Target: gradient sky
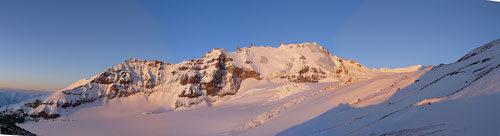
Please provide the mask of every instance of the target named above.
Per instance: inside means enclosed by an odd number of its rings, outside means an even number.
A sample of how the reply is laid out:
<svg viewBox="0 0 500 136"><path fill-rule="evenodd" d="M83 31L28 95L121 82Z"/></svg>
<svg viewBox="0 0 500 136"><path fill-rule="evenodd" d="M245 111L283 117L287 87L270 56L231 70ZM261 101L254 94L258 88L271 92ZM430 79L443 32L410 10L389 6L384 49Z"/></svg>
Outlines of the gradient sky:
<svg viewBox="0 0 500 136"><path fill-rule="evenodd" d="M176 64L183 60L198 58L213 48L224 48L233 52L237 46L247 47L251 43L260 46L277 46L281 43L298 43L315 41L329 49L331 53L345 59L355 60L368 67L383 67L396 68L420 64L425 65L435 65L454 62L469 51L490 41L500 38L500 3L483 0L322 0L313 1L267 0L258 1L242 0L212 1L202 0L198 1L186 0L171 1L85 0L1 0L0 5L0 87L55 91L73 83L82 78L89 78L129 58L136 58L148 60L155 59Z"/></svg>

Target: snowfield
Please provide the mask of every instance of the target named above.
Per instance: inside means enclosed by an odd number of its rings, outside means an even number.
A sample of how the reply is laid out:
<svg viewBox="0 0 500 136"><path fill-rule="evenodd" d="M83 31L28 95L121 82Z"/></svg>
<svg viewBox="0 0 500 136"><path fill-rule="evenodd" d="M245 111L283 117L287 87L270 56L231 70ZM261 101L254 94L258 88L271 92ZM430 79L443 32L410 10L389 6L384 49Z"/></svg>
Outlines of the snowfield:
<svg viewBox="0 0 500 136"><path fill-rule="evenodd" d="M413 82L416 78L407 78L406 76L418 76L423 71L414 71L403 74L397 73L383 73L379 77L357 83L332 82L326 83L272 83L266 80L259 81L254 79L245 80L242 84L241 90L233 97L225 97L221 100L214 103L202 105L191 109L177 110L165 108L159 103L166 103L169 93L158 92L149 96L140 94L125 98L114 99L94 107L90 103L88 108L81 108L78 112L52 120L21 124L19 125L34 133L42 135L137 135L145 134L152 135L274 135L294 125L311 119L330 109L346 103L356 103L358 99L368 99L373 104L378 103L388 98L398 88L402 88ZM382 90L375 96L369 96L378 90ZM364 103L357 103L357 105L367 105ZM375 85L377 89L369 87Z"/></svg>
<svg viewBox="0 0 500 136"><path fill-rule="evenodd" d="M419 65L396 69L369 69L354 61L341 59L332 55L325 49L315 43L281 45L277 48L253 46L232 52L216 49L206 54L201 58L174 64L167 64L151 61L128 60L89 80L82 80L53 94L39 103L29 102L4 107L0 110L4 115L19 110L27 114L38 115L42 112L55 116L37 116L17 125L33 133L43 136L66 135L105 135L109 136L130 135L240 135L245 136L268 135L458 135L496 135L500 134L500 66L500 40L496 40L470 52L456 62L438 66L423 66Z"/></svg>

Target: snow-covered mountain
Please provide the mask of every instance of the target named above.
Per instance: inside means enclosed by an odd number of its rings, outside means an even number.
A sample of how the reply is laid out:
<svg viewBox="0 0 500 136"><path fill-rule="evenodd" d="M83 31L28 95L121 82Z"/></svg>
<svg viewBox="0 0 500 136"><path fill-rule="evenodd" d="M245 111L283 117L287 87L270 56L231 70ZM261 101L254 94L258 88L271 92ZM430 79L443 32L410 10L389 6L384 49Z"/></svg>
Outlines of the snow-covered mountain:
<svg viewBox="0 0 500 136"><path fill-rule="evenodd" d="M332 55L323 47L315 43L281 45L279 48L251 46L247 48L239 48L233 52L229 52L223 49L215 49L205 54L202 58L185 61L178 64L170 64L159 61L146 61L135 59L130 59L99 74L88 80L84 79L57 92L43 100L37 100L25 104L17 109L28 114L45 118L55 118L78 109L78 105L100 101L107 101L119 97L126 97L138 93L150 95L156 92L163 92L170 93L169 102L163 103L167 109L189 108L194 105L208 105L227 95L235 95L238 91L243 80L250 78L260 80L264 79L279 83L280 82L310 83L347 80L345 77L362 75L371 70L354 61L344 60Z"/></svg>
<svg viewBox="0 0 500 136"><path fill-rule="evenodd" d="M48 94L48 92L44 92L35 90L26 90L18 89L4 88L0 88L0 107L7 105L12 104L18 103L32 98L40 97L46 94Z"/></svg>
<svg viewBox="0 0 500 136"><path fill-rule="evenodd" d="M20 123L30 121L19 126L40 135L277 135L382 135L464 134L496 134L499 118L494 116L500 111L495 104L498 93L499 70L500 40L496 40L472 51L455 63L445 65L424 67L419 65L401 69L369 69L354 61L341 59L315 43L309 43L281 45L277 48L252 46L245 48L239 48L232 53L222 49L214 49L201 57L176 64L171 64L158 61L146 61L131 59L109 69L90 79L83 79L45 98L0 108L3 117Z"/></svg>

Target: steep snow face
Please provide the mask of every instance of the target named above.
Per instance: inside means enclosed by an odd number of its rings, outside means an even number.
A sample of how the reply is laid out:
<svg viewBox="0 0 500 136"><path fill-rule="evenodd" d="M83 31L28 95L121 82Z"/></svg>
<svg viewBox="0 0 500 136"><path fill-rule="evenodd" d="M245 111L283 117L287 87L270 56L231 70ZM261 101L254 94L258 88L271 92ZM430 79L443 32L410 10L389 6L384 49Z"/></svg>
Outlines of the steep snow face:
<svg viewBox="0 0 500 136"><path fill-rule="evenodd" d="M281 132L277 135L498 135L500 128L500 117L500 110L497 105L500 101L500 66L500 40L496 40L485 45L475 49L454 63L450 64L444 64L430 69L411 85L399 91L382 103L370 106L357 108L351 103L343 107L335 107L312 120L305 122ZM365 103L362 98L359 103Z"/></svg>
<svg viewBox="0 0 500 136"><path fill-rule="evenodd" d="M39 97L48 94L47 92L44 92L32 90L26 90L14 89L4 88L0 88L0 107L11 104L15 104L29 99Z"/></svg>

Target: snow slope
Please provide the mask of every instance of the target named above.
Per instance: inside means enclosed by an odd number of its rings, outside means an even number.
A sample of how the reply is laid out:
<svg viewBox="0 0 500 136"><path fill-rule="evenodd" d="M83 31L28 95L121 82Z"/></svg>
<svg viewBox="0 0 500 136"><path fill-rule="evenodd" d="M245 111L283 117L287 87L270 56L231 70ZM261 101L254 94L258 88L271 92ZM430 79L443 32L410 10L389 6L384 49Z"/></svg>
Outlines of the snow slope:
<svg viewBox="0 0 500 136"><path fill-rule="evenodd" d="M500 40L496 40L471 52L455 63L433 67L414 66L397 69L369 69L354 61L340 59L315 43L281 45L277 48L251 46L247 48L239 48L232 53L222 49L215 49L205 54L202 58L185 61L178 64L170 64L157 61L145 61L130 59L88 80L82 80L38 102L30 102L2 108L4 114L19 112L34 115L36 121L31 121L18 125L36 134L43 135L372 135L423 135L427 134L448 135L495 134L498 125L498 109L496 105L498 98L499 64Z"/></svg>
<svg viewBox="0 0 500 136"><path fill-rule="evenodd" d="M341 59L330 54L327 50L315 43L296 44L281 45L277 48L251 46L247 48L239 48L233 52L228 52L223 49L215 49L205 54L202 58L185 61L178 64L167 64L156 61L144 61L132 59L107 70L103 73L88 80L82 80L54 94L41 102L34 108L20 106L22 110L35 115L43 111L49 114L49 119L56 117L55 121L41 121L22 124L20 125L35 133L45 135L75 135L76 131L86 135L93 132L100 133L105 130L120 129L109 133L109 135L134 134L146 133L154 135L231 135L246 134L273 120L298 105L304 106L312 100L322 97L329 92L359 82L370 84L370 81L384 82L375 89L369 89L350 95L359 95L348 100L353 101L359 98L374 96L363 91L378 91L377 95L384 96L370 99L375 102L383 100L398 89L408 85L413 82L414 78L422 73L423 69L419 66L394 70L384 69L369 69L354 61ZM276 133L298 123L306 121L327 110L335 104L316 108L314 114L299 116L294 119L280 122L291 122L271 131L259 132L265 134ZM218 81L221 89L213 92L205 84ZM203 129L203 131L191 131L192 128ZM224 120L216 126L209 125ZM155 126L154 128L137 126Z"/></svg>
<svg viewBox="0 0 500 136"><path fill-rule="evenodd" d="M497 40L473 50L458 61L454 63L435 67L428 71L419 78L417 82L397 92L384 102L375 105L359 107L353 106L351 102L346 108L335 107L312 120L297 125L279 133L278 135L498 135L500 132L500 108L498 104L500 100L500 62L498 58L500 57L500 40ZM333 97L329 99L337 99Z"/></svg>

